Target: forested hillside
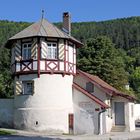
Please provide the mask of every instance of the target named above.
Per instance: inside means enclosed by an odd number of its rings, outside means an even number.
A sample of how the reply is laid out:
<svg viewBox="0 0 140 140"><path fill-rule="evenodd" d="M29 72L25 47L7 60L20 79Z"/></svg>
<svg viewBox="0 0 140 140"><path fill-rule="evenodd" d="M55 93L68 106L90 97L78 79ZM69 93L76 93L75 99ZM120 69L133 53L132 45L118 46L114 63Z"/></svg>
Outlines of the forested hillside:
<svg viewBox="0 0 140 140"><path fill-rule="evenodd" d="M119 89L126 92L124 88L126 84L130 83L131 91L128 93L134 93L140 97L140 39L140 17L132 17L128 18L124 18L100 22L90 22L72 23L72 35L84 43L85 45L83 48L79 49L78 56L78 67L83 70L93 74L96 74L109 83ZM2 47L8 38L31 24L32 23L22 22L0 21L0 96L3 97L10 96L12 93L11 87L12 87L11 81L10 64L10 58L9 60L10 53ZM61 27L61 23L56 23L57 27Z"/></svg>

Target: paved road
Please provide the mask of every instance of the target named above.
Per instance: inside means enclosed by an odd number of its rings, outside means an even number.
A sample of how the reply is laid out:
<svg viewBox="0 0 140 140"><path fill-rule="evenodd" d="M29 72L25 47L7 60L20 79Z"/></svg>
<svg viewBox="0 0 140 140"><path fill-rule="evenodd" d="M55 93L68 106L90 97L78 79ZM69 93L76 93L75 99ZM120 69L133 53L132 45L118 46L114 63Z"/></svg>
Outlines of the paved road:
<svg viewBox="0 0 140 140"><path fill-rule="evenodd" d="M62 139L59 138L40 137L40 136L0 136L0 140L62 140ZM71 139L65 139L65 140L71 140ZM63 140L64 140L64 139Z"/></svg>
<svg viewBox="0 0 140 140"><path fill-rule="evenodd" d="M122 137L124 138L111 138L111 139L106 137L102 137L98 138L93 137L89 136L91 137L86 136L82 137L77 137L73 138L75 137L69 138L65 138L68 136L61 138L54 137L56 138L54 138L47 136L42 137L44 136L18 136L14 135L16 136L0 136L0 140L140 140L140 138L133 138L135 139L131 138L133 139L126 138Z"/></svg>
<svg viewBox="0 0 140 140"><path fill-rule="evenodd" d="M24 131L16 130L17 133L15 135L1 136L0 135L0 140L140 140L140 129L138 129L135 131L130 133L128 132L118 132L102 135L74 135L76 136L72 135L47 135L44 133L40 134L40 133Z"/></svg>

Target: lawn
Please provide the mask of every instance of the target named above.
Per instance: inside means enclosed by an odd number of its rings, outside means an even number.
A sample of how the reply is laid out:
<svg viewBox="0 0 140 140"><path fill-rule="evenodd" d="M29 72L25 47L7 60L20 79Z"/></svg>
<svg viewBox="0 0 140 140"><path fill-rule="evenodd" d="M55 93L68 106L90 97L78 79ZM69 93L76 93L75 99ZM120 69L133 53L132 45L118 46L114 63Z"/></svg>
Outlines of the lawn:
<svg viewBox="0 0 140 140"><path fill-rule="evenodd" d="M11 135L16 133L17 132L5 130L0 130L0 135Z"/></svg>

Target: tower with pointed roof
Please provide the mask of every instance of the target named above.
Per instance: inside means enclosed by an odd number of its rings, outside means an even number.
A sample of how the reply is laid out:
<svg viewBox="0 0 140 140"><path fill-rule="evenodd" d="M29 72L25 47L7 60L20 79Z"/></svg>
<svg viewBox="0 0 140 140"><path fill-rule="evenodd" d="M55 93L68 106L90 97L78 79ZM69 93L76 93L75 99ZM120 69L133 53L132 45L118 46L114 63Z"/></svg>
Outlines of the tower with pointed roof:
<svg viewBox="0 0 140 140"><path fill-rule="evenodd" d="M72 89L73 77L76 73L76 48L82 45L81 43L70 35L70 17L69 13L64 13L63 16L64 26L63 31L59 29L54 25L46 20L47 19L42 19L23 30L12 37L6 42L6 47L11 49L12 59L12 70L14 77L15 84L14 91L14 127L16 128L43 131L59 132L68 133L69 131L69 118L73 112L72 95Z"/></svg>

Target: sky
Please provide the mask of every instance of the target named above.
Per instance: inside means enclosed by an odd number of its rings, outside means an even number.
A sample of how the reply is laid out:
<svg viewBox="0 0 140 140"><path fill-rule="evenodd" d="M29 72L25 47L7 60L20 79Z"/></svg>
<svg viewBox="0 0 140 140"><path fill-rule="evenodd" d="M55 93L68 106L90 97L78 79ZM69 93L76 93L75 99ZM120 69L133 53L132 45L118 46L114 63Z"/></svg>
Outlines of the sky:
<svg viewBox="0 0 140 140"><path fill-rule="evenodd" d="M20 21L33 22L40 20L41 16L41 12L43 8L44 12L44 18L45 18L52 22L61 22L62 20L62 13L65 12L70 12L72 20L72 22L77 22L98 21L102 21L119 18L135 16L140 16L140 0L0 0L0 20Z"/></svg>

